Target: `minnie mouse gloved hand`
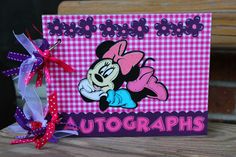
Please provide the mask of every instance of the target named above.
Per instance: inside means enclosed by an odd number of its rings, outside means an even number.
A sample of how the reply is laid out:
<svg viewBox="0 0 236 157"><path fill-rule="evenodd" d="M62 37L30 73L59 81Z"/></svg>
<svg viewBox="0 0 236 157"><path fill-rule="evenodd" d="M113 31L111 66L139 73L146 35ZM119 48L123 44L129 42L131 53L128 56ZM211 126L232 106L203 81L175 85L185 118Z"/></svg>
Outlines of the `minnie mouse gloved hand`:
<svg viewBox="0 0 236 157"><path fill-rule="evenodd" d="M81 95L90 100L97 101L99 101L102 96L106 96L107 95L104 91L96 89L89 83L88 79L84 79L80 81L79 86L80 87L78 87L81 94Z"/></svg>

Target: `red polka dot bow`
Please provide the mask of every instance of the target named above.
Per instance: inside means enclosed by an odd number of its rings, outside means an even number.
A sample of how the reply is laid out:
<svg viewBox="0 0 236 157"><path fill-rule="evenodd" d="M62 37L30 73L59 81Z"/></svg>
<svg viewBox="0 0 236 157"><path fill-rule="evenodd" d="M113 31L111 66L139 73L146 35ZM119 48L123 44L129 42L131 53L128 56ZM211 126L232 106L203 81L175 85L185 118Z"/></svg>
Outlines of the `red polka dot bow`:
<svg viewBox="0 0 236 157"><path fill-rule="evenodd" d="M42 68L36 69L38 70L36 72L32 72L30 73L28 78L26 79L26 83L28 83L33 77L36 73L37 72L38 74L38 76L36 82L36 87L38 87L42 85L43 73L44 71L46 81L49 85L50 83L50 74L49 69L50 63L55 63L60 67L64 69L64 71L69 72L73 72L75 71L71 66L67 64L63 61L57 58L52 56L51 51L54 47L62 41L60 40L58 40L58 41L55 45L48 49L44 50L41 49L37 47L36 48L39 53L42 57L43 59L43 63L41 67Z"/></svg>
<svg viewBox="0 0 236 157"><path fill-rule="evenodd" d="M28 138L27 134L24 138L14 140L10 143L13 144L20 144L33 142L35 143L35 147L38 149L42 148L53 136L55 129L56 123L60 122L59 121L58 115L57 96L56 92L55 92L49 96L49 113L51 116L51 117L50 121L47 122L46 127L42 127L42 123L40 122L32 121L29 123L31 127L33 135L35 136L30 136ZM17 121L21 126L23 125L19 123L23 121L20 121L18 118ZM42 132L38 133L36 132L40 130L45 130ZM27 130L29 130L28 128ZM29 132L28 133L29 135Z"/></svg>

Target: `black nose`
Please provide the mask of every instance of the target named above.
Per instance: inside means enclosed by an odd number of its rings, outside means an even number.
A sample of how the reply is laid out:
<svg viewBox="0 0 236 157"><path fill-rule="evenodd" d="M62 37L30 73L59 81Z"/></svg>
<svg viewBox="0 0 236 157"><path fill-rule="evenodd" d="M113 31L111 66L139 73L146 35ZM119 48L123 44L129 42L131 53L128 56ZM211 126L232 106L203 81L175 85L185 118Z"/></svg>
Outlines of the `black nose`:
<svg viewBox="0 0 236 157"><path fill-rule="evenodd" d="M96 81L103 82L103 78L98 74L95 74L95 78L98 80Z"/></svg>

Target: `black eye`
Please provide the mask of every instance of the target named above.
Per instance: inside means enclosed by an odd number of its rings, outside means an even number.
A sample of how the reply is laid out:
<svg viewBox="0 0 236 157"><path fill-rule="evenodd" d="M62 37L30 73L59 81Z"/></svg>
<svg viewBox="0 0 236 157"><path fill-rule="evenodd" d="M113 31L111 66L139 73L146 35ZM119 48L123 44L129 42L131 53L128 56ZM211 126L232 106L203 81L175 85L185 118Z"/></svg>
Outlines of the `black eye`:
<svg viewBox="0 0 236 157"><path fill-rule="evenodd" d="M114 68L110 68L108 69L104 72L103 77L105 78L111 74L113 72Z"/></svg>
<svg viewBox="0 0 236 157"><path fill-rule="evenodd" d="M108 67L108 65L105 65L101 67L98 72L99 74L103 74Z"/></svg>

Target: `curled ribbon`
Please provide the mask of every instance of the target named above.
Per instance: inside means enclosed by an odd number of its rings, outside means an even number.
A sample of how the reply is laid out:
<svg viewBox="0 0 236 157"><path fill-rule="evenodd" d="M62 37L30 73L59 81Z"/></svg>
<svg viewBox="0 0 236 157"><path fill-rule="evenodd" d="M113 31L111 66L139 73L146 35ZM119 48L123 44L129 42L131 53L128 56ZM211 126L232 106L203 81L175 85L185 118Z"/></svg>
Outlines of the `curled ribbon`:
<svg viewBox="0 0 236 157"><path fill-rule="evenodd" d="M123 75L127 75L133 67L139 63L142 59L144 55L144 53L140 51L133 51L125 53L125 52L127 45L127 41L123 40L121 41L119 41L108 50L103 56L103 58L108 58L112 59L119 64L121 71Z"/></svg>
<svg viewBox="0 0 236 157"><path fill-rule="evenodd" d="M45 145L51 138L52 140L53 135L55 131L55 124L59 122L58 113L57 99L57 95L54 91L54 93L50 95L48 99L49 101L49 103L48 110L51 117L52 118L48 121L45 120L45 117L43 118L44 120L43 121L41 120L38 121L34 120L33 121L27 118L27 117L18 107L15 114L16 122L23 128L28 131L27 135L20 139L13 140L11 143L12 144L20 144L34 142L37 149L39 149ZM43 122L47 121L46 122L46 123ZM34 136L29 136L32 135Z"/></svg>

